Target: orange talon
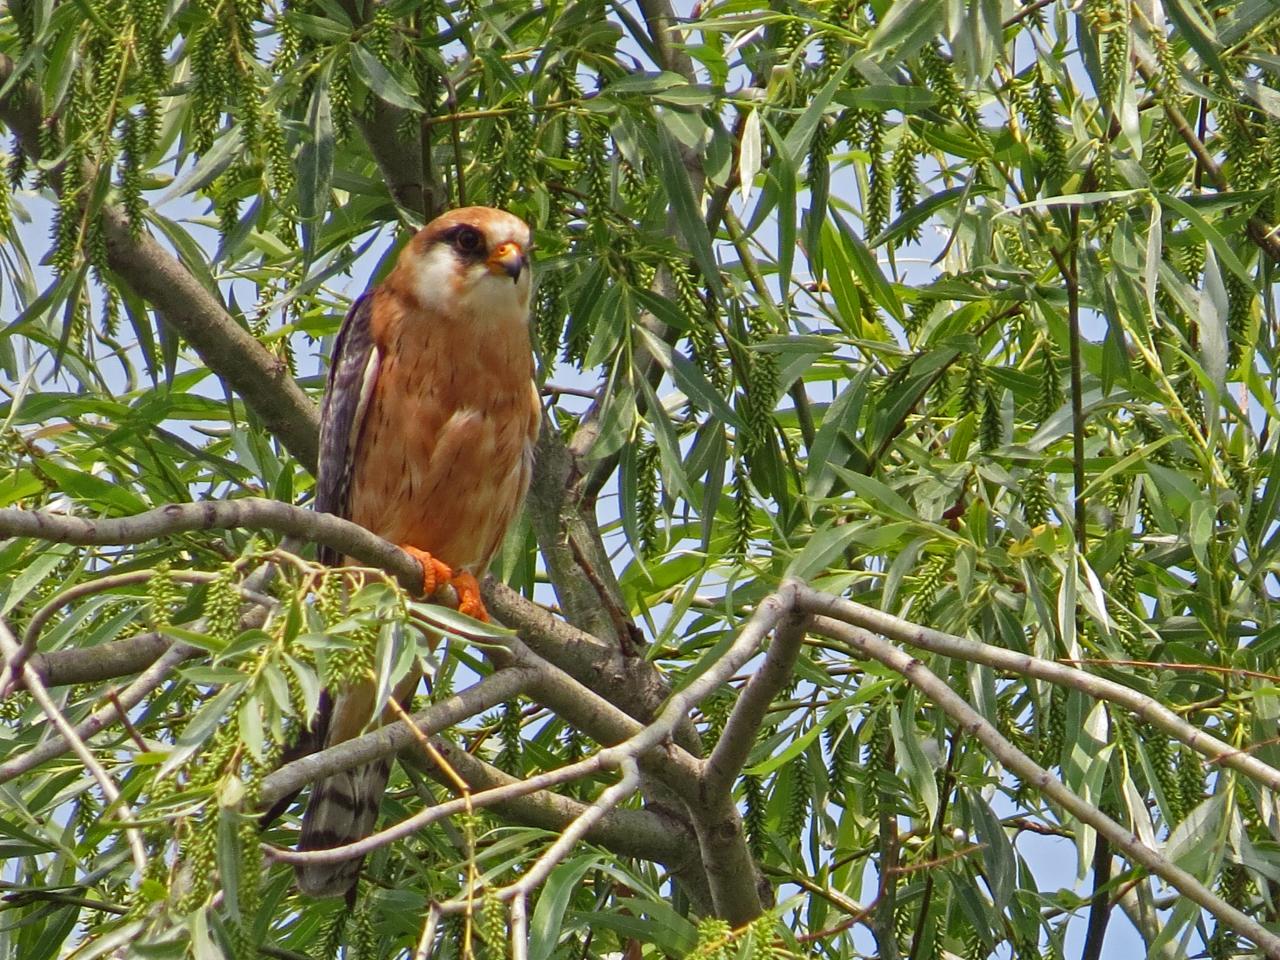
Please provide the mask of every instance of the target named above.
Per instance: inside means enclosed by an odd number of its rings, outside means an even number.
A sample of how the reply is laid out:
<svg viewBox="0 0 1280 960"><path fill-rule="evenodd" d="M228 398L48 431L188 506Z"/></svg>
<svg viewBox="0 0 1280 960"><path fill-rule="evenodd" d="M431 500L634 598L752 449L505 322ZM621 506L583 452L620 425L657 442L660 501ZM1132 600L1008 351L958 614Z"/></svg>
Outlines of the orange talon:
<svg viewBox="0 0 1280 960"><path fill-rule="evenodd" d="M477 580L472 574L464 572L452 577L449 582L454 588L458 596L458 611L482 622L489 622L489 616L480 595L480 588Z"/></svg>
<svg viewBox="0 0 1280 960"><path fill-rule="evenodd" d="M429 598L443 585L452 582L454 574L450 567L433 557L430 553L408 545L401 545L401 549L418 560L423 570L423 596Z"/></svg>

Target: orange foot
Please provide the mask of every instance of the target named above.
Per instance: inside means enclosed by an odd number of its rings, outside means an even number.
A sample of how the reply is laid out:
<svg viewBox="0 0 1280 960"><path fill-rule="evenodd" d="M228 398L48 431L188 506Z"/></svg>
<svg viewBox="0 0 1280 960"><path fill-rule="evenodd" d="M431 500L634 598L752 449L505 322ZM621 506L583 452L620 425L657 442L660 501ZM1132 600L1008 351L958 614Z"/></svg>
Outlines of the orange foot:
<svg viewBox="0 0 1280 960"><path fill-rule="evenodd" d="M464 572L455 574L451 568L427 552L408 545L400 545L402 549L418 560L423 570L423 595L429 599L445 586L451 586L457 595L459 612L484 622L489 622L489 617L482 601L478 582L472 574Z"/></svg>
<svg viewBox="0 0 1280 960"><path fill-rule="evenodd" d="M407 545L401 545L401 549L418 560L423 570L423 596L430 597L442 586L450 582L454 575L451 568L428 553L415 547Z"/></svg>
<svg viewBox="0 0 1280 960"><path fill-rule="evenodd" d="M454 588L458 596L458 611L482 622L489 622L489 616L481 598L479 585L476 578L472 574L464 572L452 577L449 582Z"/></svg>

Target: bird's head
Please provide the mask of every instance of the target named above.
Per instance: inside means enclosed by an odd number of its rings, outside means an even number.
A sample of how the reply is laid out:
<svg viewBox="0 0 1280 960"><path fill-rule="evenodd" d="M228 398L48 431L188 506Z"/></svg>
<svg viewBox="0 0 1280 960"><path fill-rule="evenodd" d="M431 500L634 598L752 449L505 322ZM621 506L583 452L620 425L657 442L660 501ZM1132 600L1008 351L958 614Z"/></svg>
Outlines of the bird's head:
<svg viewBox="0 0 1280 960"><path fill-rule="evenodd" d="M521 219L505 211L486 207L466 207L450 211L433 220L415 235L402 254L397 268L406 274L416 296L425 305L446 309L458 318L478 322L527 318L531 284L529 255L530 229Z"/></svg>

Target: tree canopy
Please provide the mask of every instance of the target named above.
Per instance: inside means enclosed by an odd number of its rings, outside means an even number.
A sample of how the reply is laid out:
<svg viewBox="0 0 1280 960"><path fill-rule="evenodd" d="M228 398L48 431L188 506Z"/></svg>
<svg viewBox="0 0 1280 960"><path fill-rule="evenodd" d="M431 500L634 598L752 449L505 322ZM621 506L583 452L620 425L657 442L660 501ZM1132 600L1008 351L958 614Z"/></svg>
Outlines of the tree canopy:
<svg viewBox="0 0 1280 960"><path fill-rule="evenodd" d="M667 0L189 0L11 0L0 15L0 537L0 954L17 957L556 957L1108 957L1131 944L1155 957L1280 955L1275 795L1280 791L1280 662L1276 265L1280 258L1280 16L1271 0L947 0L709 0L677 9ZM476 203L508 208L534 227L537 289L531 334L547 409L530 498L483 590L497 629L413 596L417 561L353 525L309 511L325 356L350 301L387 270L411 232L445 208ZM260 815L321 775L397 752L401 758L351 902L302 899L291 883L299 805L268 822ZM325 688L373 677L384 694L426 652L424 625L450 633L406 722L297 760L291 752ZM344 574L315 563L318 542L370 565Z"/></svg>

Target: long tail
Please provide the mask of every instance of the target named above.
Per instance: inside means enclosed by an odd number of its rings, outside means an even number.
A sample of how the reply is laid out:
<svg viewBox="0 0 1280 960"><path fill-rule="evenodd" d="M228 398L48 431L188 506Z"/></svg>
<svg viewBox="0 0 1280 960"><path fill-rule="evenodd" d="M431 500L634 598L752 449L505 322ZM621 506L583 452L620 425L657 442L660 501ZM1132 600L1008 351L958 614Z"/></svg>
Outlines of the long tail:
<svg viewBox="0 0 1280 960"><path fill-rule="evenodd" d="M299 850L328 849L356 841L372 833L389 777L391 761L387 759L328 777L315 783L302 823ZM364 857L360 856L328 864L300 865L295 868L297 887L304 893L315 898L346 895L357 881Z"/></svg>

